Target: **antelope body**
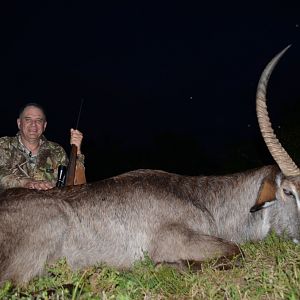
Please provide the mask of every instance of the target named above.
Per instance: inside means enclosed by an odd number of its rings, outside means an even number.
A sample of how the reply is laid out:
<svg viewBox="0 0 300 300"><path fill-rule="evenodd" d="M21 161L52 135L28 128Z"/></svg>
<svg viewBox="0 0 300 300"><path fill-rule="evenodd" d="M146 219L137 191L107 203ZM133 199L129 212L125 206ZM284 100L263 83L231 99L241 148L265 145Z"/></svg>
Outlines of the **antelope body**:
<svg viewBox="0 0 300 300"><path fill-rule="evenodd" d="M50 263L64 256L72 268L80 268L99 263L103 263L120 268L128 268L147 252L154 262L181 265L187 262L200 262L210 258L232 257L240 253L237 243L253 240L261 240L273 229L279 236L284 234L296 242L300 239L300 202L299 198L300 178L298 169L273 135L265 108L261 109L261 100L264 108L267 82L273 68L285 50L274 58L266 68L259 82L257 96L258 116L263 137L278 166L268 166L258 169L225 176L206 176L188 177L156 170L137 170L97 182L79 186L74 186L43 191L13 189L2 192L0 196L0 283L6 280L22 283L43 272L46 263Z"/></svg>

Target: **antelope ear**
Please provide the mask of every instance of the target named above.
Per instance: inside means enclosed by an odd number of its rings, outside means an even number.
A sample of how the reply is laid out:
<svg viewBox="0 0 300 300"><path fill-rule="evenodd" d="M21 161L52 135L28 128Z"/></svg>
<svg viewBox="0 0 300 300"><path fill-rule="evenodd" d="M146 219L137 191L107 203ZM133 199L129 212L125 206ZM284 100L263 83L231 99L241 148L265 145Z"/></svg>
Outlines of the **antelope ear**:
<svg viewBox="0 0 300 300"><path fill-rule="evenodd" d="M275 176L271 175L270 175L266 177L265 177L262 182L255 205L251 207L250 212L255 212L259 210L267 207L275 203L273 203L276 199L276 189Z"/></svg>

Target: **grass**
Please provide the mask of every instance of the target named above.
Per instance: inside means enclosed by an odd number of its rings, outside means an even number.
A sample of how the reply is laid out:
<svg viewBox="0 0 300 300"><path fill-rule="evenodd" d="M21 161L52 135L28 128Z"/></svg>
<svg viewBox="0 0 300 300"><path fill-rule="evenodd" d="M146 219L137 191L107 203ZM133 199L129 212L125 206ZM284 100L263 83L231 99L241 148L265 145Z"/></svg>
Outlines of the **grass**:
<svg viewBox="0 0 300 300"><path fill-rule="evenodd" d="M246 256L241 267L233 267L229 270L219 270L215 268L213 262L204 263L201 271L195 272L189 271L182 273L170 267L164 266L155 267L151 260L147 257L143 260L136 263L131 271L120 271L104 266L96 266L77 272L72 272L64 259L47 268L48 272L47 276L34 279L25 287L16 287L8 282L0 290L0 299L115 299L119 300L132 299L249 299L300 299L300 246L271 234L265 241L245 244L241 246Z"/></svg>

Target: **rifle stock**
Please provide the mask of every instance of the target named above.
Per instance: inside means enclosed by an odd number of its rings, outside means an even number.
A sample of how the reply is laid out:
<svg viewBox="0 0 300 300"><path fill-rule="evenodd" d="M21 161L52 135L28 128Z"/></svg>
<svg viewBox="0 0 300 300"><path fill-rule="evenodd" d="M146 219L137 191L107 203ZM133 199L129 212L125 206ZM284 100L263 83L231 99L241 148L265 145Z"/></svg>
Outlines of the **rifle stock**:
<svg viewBox="0 0 300 300"><path fill-rule="evenodd" d="M77 150L77 146L73 144L72 144L70 156L69 161L66 178L66 186L74 185L75 174L76 168Z"/></svg>

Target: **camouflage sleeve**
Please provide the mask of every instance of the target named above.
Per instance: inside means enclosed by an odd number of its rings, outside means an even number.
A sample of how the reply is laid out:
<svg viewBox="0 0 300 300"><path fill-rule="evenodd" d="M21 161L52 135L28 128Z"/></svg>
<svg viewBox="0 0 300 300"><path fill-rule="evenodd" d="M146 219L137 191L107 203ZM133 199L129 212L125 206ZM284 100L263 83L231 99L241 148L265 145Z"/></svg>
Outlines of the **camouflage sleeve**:
<svg viewBox="0 0 300 300"><path fill-rule="evenodd" d="M83 166L84 166L85 156L83 154L79 154L78 156L77 154L77 159L76 163L78 163L82 165Z"/></svg>
<svg viewBox="0 0 300 300"><path fill-rule="evenodd" d="M69 162L68 157L66 153L66 152L63 147L59 146L58 149L58 160L59 164L61 164L67 166Z"/></svg>
<svg viewBox="0 0 300 300"><path fill-rule="evenodd" d="M3 176L0 181L0 187L1 189L5 189L17 187L24 187L26 182L28 181L28 178L24 176L25 177L12 174L8 174L10 175Z"/></svg>
<svg viewBox="0 0 300 300"><path fill-rule="evenodd" d="M27 181L27 177L24 173L24 176L14 174L14 170L11 168L10 163L12 150L8 141L7 138L3 137L5 138L0 138L0 188L5 189L15 187L23 187L25 183Z"/></svg>

